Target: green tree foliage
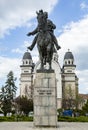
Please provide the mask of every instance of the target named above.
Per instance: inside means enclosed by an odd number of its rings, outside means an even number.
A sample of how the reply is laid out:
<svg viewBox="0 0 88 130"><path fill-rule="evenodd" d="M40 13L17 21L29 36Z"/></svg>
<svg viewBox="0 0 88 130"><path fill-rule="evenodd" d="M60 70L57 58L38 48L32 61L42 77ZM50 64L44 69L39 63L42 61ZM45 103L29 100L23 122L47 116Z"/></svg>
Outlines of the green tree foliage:
<svg viewBox="0 0 88 130"><path fill-rule="evenodd" d="M1 108L4 113L5 117L7 112L8 111L7 106L7 95L6 90L4 86L2 86L0 96Z"/></svg>
<svg viewBox="0 0 88 130"><path fill-rule="evenodd" d="M10 71L7 76L7 79L5 85L6 83L5 87L6 91L8 94L8 98L13 100L16 95L16 92L17 88L15 84L16 78L14 78L14 75L12 71Z"/></svg>
<svg viewBox="0 0 88 130"><path fill-rule="evenodd" d="M12 112L11 111L11 101L7 99L5 99L2 103L2 109L5 117L7 114L8 113Z"/></svg>
<svg viewBox="0 0 88 130"><path fill-rule="evenodd" d="M25 95L25 97L23 96L16 99L17 108L20 110L18 110L21 114L22 112L26 115L29 115L27 114L31 111L33 111L33 100L32 99L28 99Z"/></svg>
<svg viewBox="0 0 88 130"><path fill-rule="evenodd" d="M82 108L82 109L84 113L88 113L88 99L86 103Z"/></svg>
<svg viewBox="0 0 88 130"><path fill-rule="evenodd" d="M14 96L15 98L17 88L15 84L15 80L14 75L12 71L10 71L7 76L7 79L4 86L2 86L0 95L1 107L2 110L5 116L8 114L6 113L10 113L12 108L13 102Z"/></svg>
<svg viewBox="0 0 88 130"><path fill-rule="evenodd" d="M7 97L7 95L6 90L4 86L2 86L0 94L0 100L2 101L6 99Z"/></svg>

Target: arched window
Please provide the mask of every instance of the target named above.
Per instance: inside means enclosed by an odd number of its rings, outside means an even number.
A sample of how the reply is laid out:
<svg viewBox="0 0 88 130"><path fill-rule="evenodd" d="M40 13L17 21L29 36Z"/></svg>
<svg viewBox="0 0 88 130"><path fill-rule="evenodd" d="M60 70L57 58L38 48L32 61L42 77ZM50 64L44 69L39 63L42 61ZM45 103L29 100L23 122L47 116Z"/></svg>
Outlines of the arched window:
<svg viewBox="0 0 88 130"><path fill-rule="evenodd" d="M26 64L28 64L28 61L26 61Z"/></svg>
<svg viewBox="0 0 88 130"><path fill-rule="evenodd" d="M68 64L70 64L70 61L68 61Z"/></svg>

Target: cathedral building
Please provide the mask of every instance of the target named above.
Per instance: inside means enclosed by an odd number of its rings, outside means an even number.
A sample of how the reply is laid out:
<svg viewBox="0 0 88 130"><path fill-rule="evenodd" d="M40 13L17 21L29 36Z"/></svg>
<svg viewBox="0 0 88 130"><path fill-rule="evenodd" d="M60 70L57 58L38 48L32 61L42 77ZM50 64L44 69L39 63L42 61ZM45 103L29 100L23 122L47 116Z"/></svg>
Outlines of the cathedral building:
<svg viewBox="0 0 88 130"><path fill-rule="evenodd" d="M67 51L64 57L64 61L62 71L62 93L63 91L62 98L63 101L62 102L62 107L66 109L73 109L75 108L77 104L76 103L77 100L76 100L78 96L78 79L75 73L76 64L75 66L74 61L74 57L72 53L72 51L71 53L68 49L68 53Z"/></svg>
<svg viewBox="0 0 88 130"><path fill-rule="evenodd" d="M53 54L52 65L52 69L56 70L55 71L56 76L57 92L57 108L62 108L62 107L64 108L75 107L75 102L78 92L78 79L75 73L76 64L75 66L74 61L74 57L72 53L72 52L69 51L69 50L65 53L63 67L61 68L59 63L58 60L58 56L57 52ZM20 96L27 96L28 98L32 98L33 94L33 85L35 77L36 70L40 68L40 61L39 61L34 65L31 54L29 53L31 52L25 52L22 59L22 65L20 66L21 70L20 81ZM47 63L45 67L46 69L48 68L48 64ZM69 106L69 99L71 103L70 104Z"/></svg>
<svg viewBox="0 0 88 130"><path fill-rule="evenodd" d="M33 73L34 65L32 59L32 58L29 52L25 52L22 59L22 65L20 66L21 70L20 81L20 96L27 96L28 98L32 98L33 94Z"/></svg>

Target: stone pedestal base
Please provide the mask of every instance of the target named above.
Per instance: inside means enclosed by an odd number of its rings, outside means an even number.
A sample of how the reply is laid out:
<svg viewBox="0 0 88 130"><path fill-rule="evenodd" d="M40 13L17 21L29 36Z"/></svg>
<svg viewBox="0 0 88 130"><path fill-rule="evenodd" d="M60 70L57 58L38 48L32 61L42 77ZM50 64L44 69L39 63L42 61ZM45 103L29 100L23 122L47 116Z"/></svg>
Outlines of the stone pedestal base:
<svg viewBox="0 0 88 130"><path fill-rule="evenodd" d="M56 84L55 73L48 73L44 72L46 73L36 73L36 75L34 85L34 126L43 127L56 127L57 125L57 103L56 98L57 100L56 93Z"/></svg>

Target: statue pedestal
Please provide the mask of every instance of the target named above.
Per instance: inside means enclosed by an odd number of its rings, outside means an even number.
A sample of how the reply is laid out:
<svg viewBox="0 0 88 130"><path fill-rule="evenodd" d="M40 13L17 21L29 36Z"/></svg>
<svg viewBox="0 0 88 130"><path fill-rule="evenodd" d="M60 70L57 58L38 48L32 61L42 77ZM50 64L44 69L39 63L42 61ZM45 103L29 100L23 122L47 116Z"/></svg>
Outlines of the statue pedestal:
<svg viewBox="0 0 88 130"><path fill-rule="evenodd" d="M43 73L37 72L36 75L34 83L34 126L43 127L56 127L57 125L57 104L56 83L55 73L53 72L41 72Z"/></svg>

